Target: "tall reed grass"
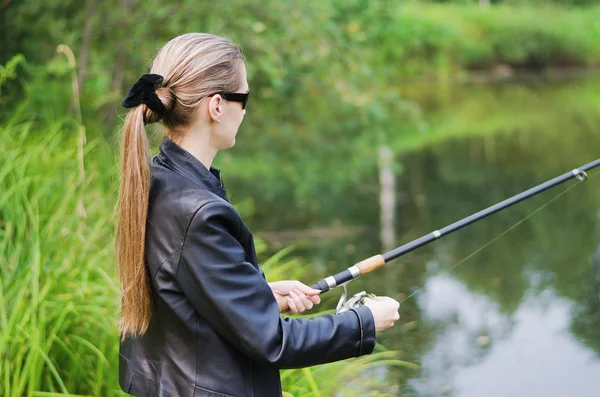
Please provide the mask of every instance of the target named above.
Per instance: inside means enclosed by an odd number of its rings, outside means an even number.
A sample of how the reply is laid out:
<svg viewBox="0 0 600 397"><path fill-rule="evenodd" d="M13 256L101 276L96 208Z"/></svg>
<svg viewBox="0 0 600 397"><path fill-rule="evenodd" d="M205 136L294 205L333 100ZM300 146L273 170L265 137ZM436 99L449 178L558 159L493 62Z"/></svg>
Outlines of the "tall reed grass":
<svg viewBox="0 0 600 397"><path fill-rule="evenodd" d="M112 395L111 391L117 389L117 379L114 364L118 346L115 325L118 300L118 283L112 268L111 213L108 197L93 185L99 171L92 167L86 178L79 176L77 123L68 119L43 129L33 121L21 121L16 117L0 127L0 192L0 274L0 394L7 396L47 396L71 393L90 395ZM86 146L87 153L95 147L93 142Z"/></svg>

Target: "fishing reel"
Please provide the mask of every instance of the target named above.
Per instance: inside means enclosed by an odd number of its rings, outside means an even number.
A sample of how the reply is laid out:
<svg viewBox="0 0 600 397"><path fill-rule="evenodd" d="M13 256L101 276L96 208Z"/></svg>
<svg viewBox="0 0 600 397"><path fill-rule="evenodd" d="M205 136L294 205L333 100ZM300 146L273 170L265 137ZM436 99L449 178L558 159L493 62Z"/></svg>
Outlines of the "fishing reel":
<svg viewBox="0 0 600 397"><path fill-rule="evenodd" d="M364 298L375 298L374 294L367 293L366 291L362 291L354 295L349 299L347 301L347 292L346 283L340 285L343 289L343 291L335 311L335 315L349 310L355 308L357 308L364 305Z"/></svg>

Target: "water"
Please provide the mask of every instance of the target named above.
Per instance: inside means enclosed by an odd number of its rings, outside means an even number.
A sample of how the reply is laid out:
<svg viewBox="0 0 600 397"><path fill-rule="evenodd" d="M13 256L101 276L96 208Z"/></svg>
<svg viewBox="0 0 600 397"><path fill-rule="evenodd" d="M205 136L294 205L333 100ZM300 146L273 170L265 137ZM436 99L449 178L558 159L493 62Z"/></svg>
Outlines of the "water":
<svg viewBox="0 0 600 397"><path fill-rule="evenodd" d="M590 172L587 182L568 182L404 256L352 284L351 293L364 290L406 301L401 305L401 319L394 328L380 334L378 341L388 348L402 350L402 358L420 365L422 370L388 369L382 387L392 395L463 396L600 396L600 172ZM581 80L520 82L508 84L469 85L440 90L434 86L406 88L406 94L422 106L430 129L449 131L433 138L427 136L395 156L402 169L396 173L397 218L395 227L397 247L531 187L600 157L600 96L594 92L600 80L589 78ZM376 169L369 179L343 189L338 197L314 197L315 201L338 202L341 210L324 213L311 223L280 222L276 231L323 227L338 236L294 239L304 260L314 264L314 279L302 280L309 283L382 251L379 239L379 204ZM574 184L578 184L531 217L458 266L453 266ZM290 243L282 235L266 234L274 247ZM260 219L251 220L256 235L261 236L261 224L273 225L273 219L262 223ZM322 305L333 308L338 294L332 291ZM269 205L257 199L255 206ZM294 202L280 204L293 208Z"/></svg>

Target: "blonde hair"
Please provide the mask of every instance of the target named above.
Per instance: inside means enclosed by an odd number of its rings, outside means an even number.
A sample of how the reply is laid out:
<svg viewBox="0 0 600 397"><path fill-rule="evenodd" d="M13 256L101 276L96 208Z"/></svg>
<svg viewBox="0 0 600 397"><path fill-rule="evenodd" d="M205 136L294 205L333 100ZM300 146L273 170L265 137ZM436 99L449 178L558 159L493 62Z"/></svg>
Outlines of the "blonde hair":
<svg viewBox="0 0 600 397"><path fill-rule="evenodd" d="M239 49L226 38L202 33L190 33L178 36L166 43L158 52L153 60L150 73L161 75L165 78L155 92L166 109L162 117L144 104L137 106L127 114L122 130L120 183L115 248L115 252L121 287L121 318L119 324L121 339L143 335L149 327L152 310L152 301L149 276L145 264L145 237L151 174L149 145L144 125L160 121L169 131L176 131L176 127L186 126L191 122L202 99L214 92L238 90L243 84L240 67L245 60Z"/></svg>

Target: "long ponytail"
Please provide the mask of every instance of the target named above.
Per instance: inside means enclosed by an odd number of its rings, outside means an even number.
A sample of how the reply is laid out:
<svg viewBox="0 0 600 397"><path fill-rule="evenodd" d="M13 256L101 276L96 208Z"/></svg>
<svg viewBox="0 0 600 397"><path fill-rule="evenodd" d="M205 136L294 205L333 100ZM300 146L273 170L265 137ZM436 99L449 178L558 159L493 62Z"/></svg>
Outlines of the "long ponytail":
<svg viewBox="0 0 600 397"><path fill-rule="evenodd" d="M116 250L121 286L121 319L119 326L122 341L127 335L135 336L144 334L148 328L151 316L151 292L145 268L145 239L150 183L149 145L144 124L144 112L148 110L145 105L141 105L129 112L126 117L123 128L121 150L121 177L118 202L119 206L116 234Z"/></svg>

